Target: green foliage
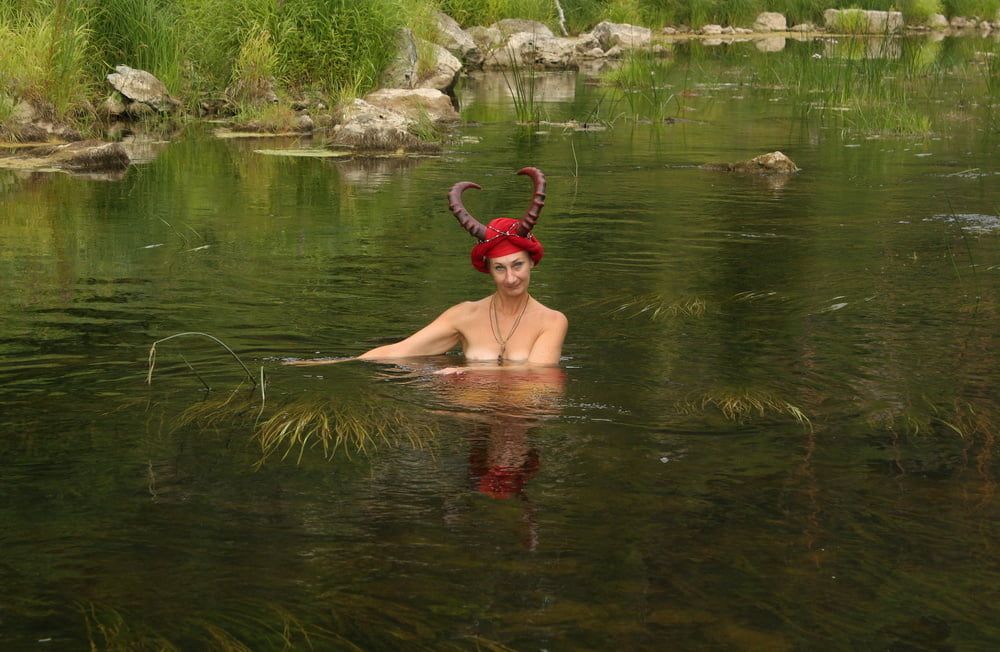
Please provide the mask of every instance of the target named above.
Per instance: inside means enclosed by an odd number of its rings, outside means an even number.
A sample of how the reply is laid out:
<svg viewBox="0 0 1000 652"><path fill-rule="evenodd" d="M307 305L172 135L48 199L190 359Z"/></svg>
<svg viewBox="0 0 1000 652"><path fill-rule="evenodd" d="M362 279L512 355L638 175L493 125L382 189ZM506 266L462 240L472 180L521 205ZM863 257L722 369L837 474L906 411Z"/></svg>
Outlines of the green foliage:
<svg viewBox="0 0 1000 652"><path fill-rule="evenodd" d="M266 99L271 90L277 63L277 59L270 33L265 29L256 28L249 32L240 48L233 70L231 83L228 94L231 100L239 104L254 104Z"/></svg>
<svg viewBox="0 0 1000 652"><path fill-rule="evenodd" d="M849 8L840 11L837 15L835 20L828 27L838 32L849 34L862 34L868 32L868 17L864 10L856 8Z"/></svg>
<svg viewBox="0 0 1000 652"><path fill-rule="evenodd" d="M629 108L629 118L650 120L658 122L668 117L669 109L675 99L674 94L669 92L665 80L673 61L660 58L649 52L639 50L630 53L619 67L612 70L603 75L603 81L615 87L622 95L625 102Z"/></svg>
<svg viewBox="0 0 1000 652"><path fill-rule="evenodd" d="M901 4L901 9L906 23L916 25L924 25L928 23L931 16L935 14L943 14L944 10L941 0L903 0Z"/></svg>
<svg viewBox="0 0 1000 652"><path fill-rule="evenodd" d="M482 25L488 25L504 18L519 18L536 20L548 24L554 24L557 17L554 0L439 0L440 9L451 16L463 26ZM569 10L565 2L564 9Z"/></svg>
<svg viewBox="0 0 1000 652"><path fill-rule="evenodd" d="M64 118L80 110L86 100L89 78L87 71L89 48L89 30L77 21L65 2L57 2L50 12L32 14L16 13L7 11L0 15L0 92L44 104L50 104L55 117Z"/></svg>
<svg viewBox="0 0 1000 652"><path fill-rule="evenodd" d="M945 12L948 16L952 16L977 17L981 19L996 20L1000 17L1000 0L944 0Z"/></svg>
<svg viewBox="0 0 1000 652"><path fill-rule="evenodd" d="M121 64L149 71L159 78L171 90L180 90L185 81L182 67L183 55L180 31L176 29L178 9L177 3L166 3L153 0L91 0L83 5L86 24L91 33L91 44L96 55L96 62L100 69L94 70L95 76L100 76L102 70Z"/></svg>

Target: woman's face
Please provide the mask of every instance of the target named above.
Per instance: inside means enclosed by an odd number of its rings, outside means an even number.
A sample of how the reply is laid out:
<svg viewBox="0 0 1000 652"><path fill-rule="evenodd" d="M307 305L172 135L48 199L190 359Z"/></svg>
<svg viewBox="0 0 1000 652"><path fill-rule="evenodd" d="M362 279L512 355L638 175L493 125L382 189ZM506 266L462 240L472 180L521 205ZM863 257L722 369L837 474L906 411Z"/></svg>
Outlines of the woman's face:
<svg viewBox="0 0 1000 652"><path fill-rule="evenodd" d="M509 296L515 297L527 292L530 279L531 270L534 264L527 252L519 251L505 256L489 259L488 269L499 292Z"/></svg>

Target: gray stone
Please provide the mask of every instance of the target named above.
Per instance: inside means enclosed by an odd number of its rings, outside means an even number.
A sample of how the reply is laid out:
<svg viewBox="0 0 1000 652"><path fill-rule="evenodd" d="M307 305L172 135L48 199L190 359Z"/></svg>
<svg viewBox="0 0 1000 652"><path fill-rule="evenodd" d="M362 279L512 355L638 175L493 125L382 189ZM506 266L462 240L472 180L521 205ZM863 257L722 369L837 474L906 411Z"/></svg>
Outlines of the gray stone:
<svg viewBox="0 0 1000 652"><path fill-rule="evenodd" d="M29 153L29 158L35 159L47 166L57 167L80 172L87 171L104 171L123 170L129 166L130 159L124 147L119 143L107 143L99 141L89 140L51 147L40 148Z"/></svg>
<svg viewBox="0 0 1000 652"><path fill-rule="evenodd" d="M607 21L603 21L594 27L591 33L599 42L602 48L606 50L616 47L623 49L641 48L649 45L651 38L651 32L649 28L625 24L618 24Z"/></svg>
<svg viewBox="0 0 1000 652"><path fill-rule="evenodd" d="M794 162L780 151L775 151L752 158L749 160L736 163L714 164L706 164L700 167L705 169L743 174L762 175L784 175L796 173L800 171Z"/></svg>
<svg viewBox="0 0 1000 652"><path fill-rule="evenodd" d="M397 32L396 55L383 72L381 80L381 86L389 88L413 88L417 80L417 67L418 57L416 40L411 29L403 28Z"/></svg>
<svg viewBox="0 0 1000 652"><path fill-rule="evenodd" d="M673 27L667 26L662 29L662 33L666 35L674 35L678 33L677 29Z"/></svg>
<svg viewBox="0 0 1000 652"><path fill-rule="evenodd" d="M485 53L495 49L502 44L504 37L500 30L495 27L474 26L465 31L473 39L476 44L484 53L485 60Z"/></svg>
<svg viewBox="0 0 1000 652"><path fill-rule="evenodd" d="M787 20L783 14L775 12L761 12L756 18L753 24L753 30L757 32L778 32L787 30Z"/></svg>
<svg viewBox="0 0 1000 652"><path fill-rule="evenodd" d="M110 118L114 118L123 115L126 110L126 106L120 94L116 92L112 92L100 105L98 109L102 115Z"/></svg>
<svg viewBox="0 0 1000 652"><path fill-rule="evenodd" d="M713 36L716 35L720 35L723 33L723 29L721 25L715 24L707 24L702 27L699 31L700 34Z"/></svg>
<svg viewBox="0 0 1000 652"><path fill-rule="evenodd" d="M294 122L294 126L297 131L304 132L309 132L313 131L315 125L313 119L307 114L303 114L296 117Z"/></svg>
<svg viewBox="0 0 1000 652"><path fill-rule="evenodd" d="M134 118L141 118L155 114L156 110L151 106L143 102L137 101L132 101L127 104L124 114Z"/></svg>
<svg viewBox="0 0 1000 652"><path fill-rule="evenodd" d="M863 33L877 34L897 32L903 29L904 25L902 13L897 11L882 11L855 9L840 10L836 9L826 9L823 14L825 27L830 30L842 30L842 22L847 19L844 17L859 13L863 14L862 29Z"/></svg>
<svg viewBox="0 0 1000 652"><path fill-rule="evenodd" d="M445 48L437 44L420 40L418 47L425 48L430 51L432 59L430 66L427 70L421 70L418 63L417 76L413 88L429 88L446 91L453 87L462 68L461 62Z"/></svg>
<svg viewBox="0 0 1000 652"><path fill-rule="evenodd" d="M482 64L483 54L476 42L453 18L438 10L435 14L439 43L462 62L471 66L478 66Z"/></svg>
<svg viewBox="0 0 1000 652"><path fill-rule="evenodd" d="M434 122L453 122L458 120L459 116L452 103L450 98L439 90L427 88L411 89L381 89L367 95L363 100L374 107L389 110L402 115L411 120L419 120L425 116Z"/></svg>
<svg viewBox="0 0 1000 652"><path fill-rule="evenodd" d="M940 30L949 28L949 24L947 19L944 15L935 13L930 16L926 25L932 29Z"/></svg>
<svg viewBox="0 0 1000 652"><path fill-rule="evenodd" d="M514 33L523 32L531 33L537 36L542 36L551 38L556 35L544 24L533 20L517 19L507 18L494 23L491 27L496 28L500 32L502 36L509 36Z"/></svg>
<svg viewBox="0 0 1000 652"><path fill-rule="evenodd" d="M363 153L371 153L404 151L438 151L441 147L435 143L429 143L422 140L411 131L413 125L412 121L397 112L374 106L363 100L355 100L341 109L341 123L336 129L330 143L331 147L348 147Z"/></svg>
<svg viewBox="0 0 1000 652"><path fill-rule="evenodd" d="M805 23L801 23L793 26L787 31L793 32L804 33L809 32L813 32L817 31L816 26L811 23L807 22Z"/></svg>
<svg viewBox="0 0 1000 652"><path fill-rule="evenodd" d="M142 70L134 69L124 65L118 65L115 73L107 74L107 79L112 86L127 99L145 104L162 113L167 113L179 107L181 103L177 100L170 96L164 84L150 73Z"/></svg>

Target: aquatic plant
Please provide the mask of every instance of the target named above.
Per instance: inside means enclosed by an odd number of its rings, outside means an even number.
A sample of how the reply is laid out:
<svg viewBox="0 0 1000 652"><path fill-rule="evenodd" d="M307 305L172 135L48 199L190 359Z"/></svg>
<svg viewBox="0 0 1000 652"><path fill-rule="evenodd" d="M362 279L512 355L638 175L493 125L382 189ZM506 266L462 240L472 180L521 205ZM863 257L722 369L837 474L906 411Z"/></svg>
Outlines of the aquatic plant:
<svg viewBox="0 0 1000 652"><path fill-rule="evenodd" d="M629 118L651 120L655 122L662 122L668 115L671 102L676 102L676 95L670 92L666 79L672 65L671 61L663 58L648 50L636 50L627 55L621 65L602 74L602 80L616 88L628 106Z"/></svg>
<svg viewBox="0 0 1000 652"><path fill-rule="evenodd" d="M325 459L332 459L340 449L349 457L354 453L369 454L382 445L394 447L407 443L414 448L424 448L437 434L436 425L411 411L405 411L380 403L361 401L339 403L330 400L312 398L289 403L277 410L272 416L261 422L254 435L260 446L261 454L258 467L277 454L283 460L296 450L299 463L307 449L320 448Z"/></svg>
<svg viewBox="0 0 1000 652"><path fill-rule="evenodd" d="M687 413L703 413L709 409L717 409L726 419L740 424L750 422L755 418L776 417L791 417L799 424L811 431L812 427L811 421L801 409L793 404L767 392L746 389L729 391L717 390L704 393L700 398L683 401L678 404L680 410Z"/></svg>
<svg viewBox="0 0 1000 652"><path fill-rule="evenodd" d="M479 25L488 25L504 18L521 18L534 20L554 25L556 18L556 8L553 0L440 0L440 9L464 26ZM569 0L563 0L564 6L570 5Z"/></svg>
<svg viewBox="0 0 1000 652"><path fill-rule="evenodd" d="M1000 9L1000 0L943 0L946 14L950 16L977 17L981 19L991 20L995 20Z"/></svg>
<svg viewBox="0 0 1000 652"><path fill-rule="evenodd" d="M251 383L256 386L257 380L240 358L232 349L221 340L216 337L206 333L200 332L181 332L155 341L150 348L148 356L148 370L146 380L147 384L151 384L156 363L158 345L181 337L202 337L207 338L217 343L225 349L239 364L247 375ZM197 373L189 363L189 367L197 376ZM202 381L207 387L207 383L202 379ZM263 367L260 374L263 376Z"/></svg>
<svg viewBox="0 0 1000 652"><path fill-rule="evenodd" d="M510 64L506 70L501 67L501 73L512 98L517 122L523 124L536 124L542 119L540 103L536 99L536 79L535 72L525 67L512 50L508 49L504 52Z"/></svg>
<svg viewBox="0 0 1000 652"><path fill-rule="evenodd" d="M702 317L706 311L706 304L703 299L696 297L670 301L661 294L653 293L632 297L627 299L615 298L602 300L586 304L597 307L604 306L610 308L607 312L608 316L631 318L643 316L653 321L661 318L685 316L690 317Z"/></svg>

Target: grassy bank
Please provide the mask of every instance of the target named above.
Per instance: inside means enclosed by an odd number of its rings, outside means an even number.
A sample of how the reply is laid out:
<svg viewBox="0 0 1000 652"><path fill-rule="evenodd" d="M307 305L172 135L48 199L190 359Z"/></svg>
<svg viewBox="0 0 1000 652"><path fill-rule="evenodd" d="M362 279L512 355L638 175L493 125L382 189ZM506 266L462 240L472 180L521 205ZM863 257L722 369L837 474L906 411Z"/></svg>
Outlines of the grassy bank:
<svg viewBox="0 0 1000 652"><path fill-rule="evenodd" d="M45 105L52 118L82 124L93 118L93 107L108 91L103 78L114 65L121 63L151 71L191 108L202 98L217 97L248 107L272 86L281 94L312 93L335 99L364 93L377 85L379 76L394 55L396 30L407 25L426 38L434 35L433 10L444 10L464 25L488 24L505 17L533 18L557 26L556 0L0 0L0 125L11 119L17 99L29 99ZM746 26L762 10L782 11L792 23L807 20L820 22L823 9L858 4L877 10L897 6L894 0L560 0L570 31L581 32L603 19L649 25L684 24L695 27L708 22ZM999 0L905 0L904 7L914 18L936 8L963 15L995 15Z"/></svg>

